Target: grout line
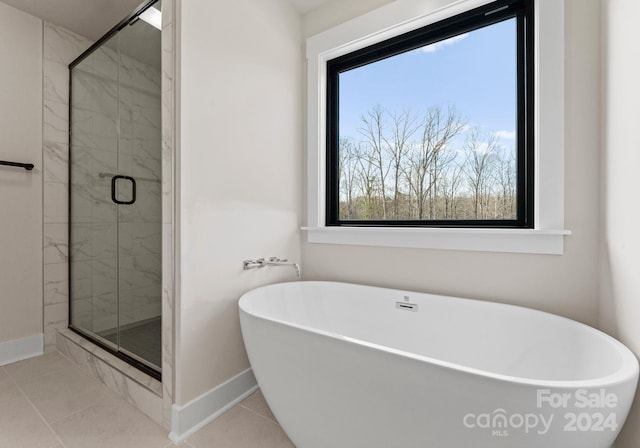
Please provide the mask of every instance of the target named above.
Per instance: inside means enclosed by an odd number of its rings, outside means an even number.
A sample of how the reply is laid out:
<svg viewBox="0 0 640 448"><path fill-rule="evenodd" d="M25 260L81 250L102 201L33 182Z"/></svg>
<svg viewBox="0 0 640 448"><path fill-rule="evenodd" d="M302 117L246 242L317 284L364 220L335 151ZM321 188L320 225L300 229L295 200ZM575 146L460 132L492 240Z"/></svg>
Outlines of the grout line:
<svg viewBox="0 0 640 448"><path fill-rule="evenodd" d="M95 402L88 405L63 417L50 421L52 422L47 422L45 418L41 415L36 405L32 403L33 407L35 408L51 429L55 432L51 426L54 425L79 413L84 412L97 405L100 404L100 400ZM27 398L31 403L31 401L25 392L21 390L21 391Z"/></svg>
<svg viewBox="0 0 640 448"><path fill-rule="evenodd" d="M94 407L100 404L100 402L95 402L83 408L73 412L61 418L59 418L51 422L51 425L54 425L62 421L70 418L78 414L85 412Z"/></svg>
<svg viewBox="0 0 640 448"><path fill-rule="evenodd" d="M76 368L77 367L73 364L68 365L54 370L50 370L29 380L21 384L25 385L41 380L41 379L46 377L51 376L54 374L58 374L63 371L72 368ZM20 384L17 383L17 379L16 379L12 377L16 382L20 388ZM45 356L46 354L44 355L39 355L41 356Z"/></svg>
<svg viewBox="0 0 640 448"><path fill-rule="evenodd" d="M84 412L101 404L103 400L99 400L85 407L63 417L49 423L40 412L36 406L11 376L11 379L24 397L33 408L41 419L58 440L58 442L49 448L55 448L58 444L63 448L67 448L58 433L53 429L52 425ZM79 370L83 374L90 378L92 382L96 384L102 391L107 393L117 400L121 401L126 405L133 407L135 409L132 405L111 390L99 381L87 373L81 370L78 366L74 365L73 367ZM142 415L148 418L145 414L136 409ZM172 445L168 445L169 448Z"/></svg>
<svg viewBox="0 0 640 448"><path fill-rule="evenodd" d="M53 448L58 444L64 448L66 448L66 446L63 442L61 438L58 434L47 421L32 401L22 389L18 383L17 383L13 377L9 376L21 394L27 401L37 414L41 420L47 427L58 441L56 444L52 445Z"/></svg>
<svg viewBox="0 0 640 448"><path fill-rule="evenodd" d="M280 424L276 421L266 416L259 412L239 403L238 406L239 406L261 417L270 422L275 424L280 427Z"/></svg>
<svg viewBox="0 0 640 448"><path fill-rule="evenodd" d="M101 404L104 400L104 398L99 399L83 408L73 412L65 416L52 421L50 425L56 424L73 416L82 412L85 412L90 409ZM99 382L95 380L92 376L87 374L87 372L81 371L79 372L85 375L94 382L97 383L98 387L97 389L105 389L109 392L112 392ZM78 367L74 365L74 367Z"/></svg>
<svg viewBox="0 0 640 448"><path fill-rule="evenodd" d="M93 382L97 386L96 388L107 394L110 398L114 398L122 401L126 404L131 405L125 399L110 389L103 383L89 372L82 369L78 366L74 364L74 367L80 371L80 373L84 375ZM102 399L98 400L91 404L85 407L65 416L51 422L51 424L55 424L63 420L67 419L80 413L88 410L103 403L105 401L103 396Z"/></svg>
<svg viewBox="0 0 640 448"><path fill-rule="evenodd" d="M59 373L70 366L65 366L57 369L52 370L48 371L47 372L37 376L28 381L27 381L22 384L28 384L48 375L55 373ZM17 380L9 371L5 369L5 371L18 385ZM38 356L40 357L45 356L55 352L50 352L48 353L44 353L41 355ZM34 358L29 358L26 360L32 359Z"/></svg>
<svg viewBox="0 0 640 448"><path fill-rule="evenodd" d="M70 362L70 365L55 371L48 372L24 384L29 384L51 375L58 374L68 368L76 369L80 374L85 376L98 386L98 388L102 388L103 390L113 394L113 392L89 373L84 370L72 362ZM51 421L50 423L46 421L37 408L14 378L10 377L14 382L21 392L33 406L41 417L48 425L53 430L50 425L53 425L57 423L81 412L84 412L101 403L97 401L83 408L65 416ZM116 397L121 398L117 394ZM66 359L68 358L62 356Z"/></svg>

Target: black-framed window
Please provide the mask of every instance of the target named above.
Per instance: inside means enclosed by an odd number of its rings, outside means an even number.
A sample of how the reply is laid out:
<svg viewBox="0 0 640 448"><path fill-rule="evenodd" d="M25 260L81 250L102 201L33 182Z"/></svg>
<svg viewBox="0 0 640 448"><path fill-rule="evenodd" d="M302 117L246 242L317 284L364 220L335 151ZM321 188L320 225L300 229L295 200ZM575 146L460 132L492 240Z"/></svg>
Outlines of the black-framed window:
<svg viewBox="0 0 640 448"><path fill-rule="evenodd" d="M512 228L532 228L534 209L534 151L533 0L501 0L345 55L327 62L327 83L326 226L406 226Z"/></svg>

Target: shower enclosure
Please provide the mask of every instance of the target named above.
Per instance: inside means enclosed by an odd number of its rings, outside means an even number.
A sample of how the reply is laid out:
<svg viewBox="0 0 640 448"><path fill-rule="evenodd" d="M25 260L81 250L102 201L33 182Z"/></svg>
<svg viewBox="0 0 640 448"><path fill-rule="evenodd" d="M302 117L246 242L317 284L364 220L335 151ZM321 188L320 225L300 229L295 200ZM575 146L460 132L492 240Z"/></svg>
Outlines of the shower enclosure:
<svg viewBox="0 0 640 448"><path fill-rule="evenodd" d="M161 235L162 231L161 194L161 56L160 1L147 3L105 36L70 65L69 239L70 311L70 328L158 379L161 371Z"/></svg>

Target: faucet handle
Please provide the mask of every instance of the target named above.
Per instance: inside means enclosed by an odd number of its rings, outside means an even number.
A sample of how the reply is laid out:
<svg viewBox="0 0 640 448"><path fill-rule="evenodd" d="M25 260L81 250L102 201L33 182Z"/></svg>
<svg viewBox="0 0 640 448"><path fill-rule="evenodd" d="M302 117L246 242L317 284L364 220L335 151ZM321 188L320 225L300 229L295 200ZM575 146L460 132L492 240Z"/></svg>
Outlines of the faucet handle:
<svg viewBox="0 0 640 448"><path fill-rule="evenodd" d="M262 261L258 260L244 260L243 263L243 270L248 270L263 267Z"/></svg>

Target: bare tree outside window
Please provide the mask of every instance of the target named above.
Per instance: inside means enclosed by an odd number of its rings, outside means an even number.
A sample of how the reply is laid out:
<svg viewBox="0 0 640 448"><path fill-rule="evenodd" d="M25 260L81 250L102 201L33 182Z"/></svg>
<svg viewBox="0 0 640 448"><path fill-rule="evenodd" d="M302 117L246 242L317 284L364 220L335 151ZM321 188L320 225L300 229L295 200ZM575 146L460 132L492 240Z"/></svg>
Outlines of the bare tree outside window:
<svg viewBox="0 0 640 448"><path fill-rule="evenodd" d="M340 217L344 220L406 220L515 219L516 176L515 155L501 144L497 135L476 127L468 129L465 121L453 107L431 106L419 121L409 110L389 111L378 105L361 116L361 139L343 137L340 141L339 158L340 193Z"/></svg>

